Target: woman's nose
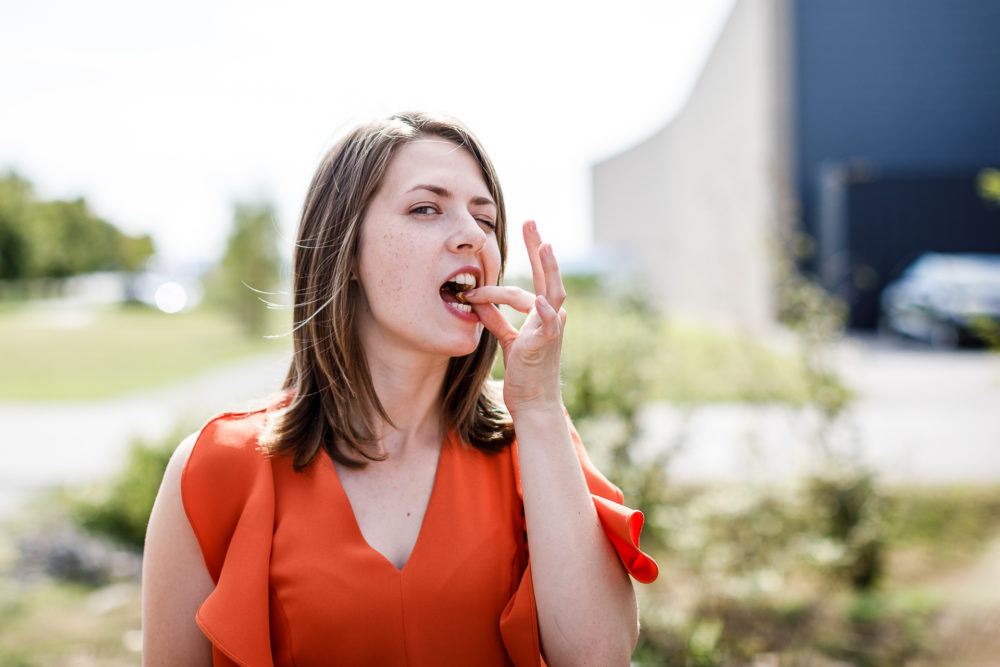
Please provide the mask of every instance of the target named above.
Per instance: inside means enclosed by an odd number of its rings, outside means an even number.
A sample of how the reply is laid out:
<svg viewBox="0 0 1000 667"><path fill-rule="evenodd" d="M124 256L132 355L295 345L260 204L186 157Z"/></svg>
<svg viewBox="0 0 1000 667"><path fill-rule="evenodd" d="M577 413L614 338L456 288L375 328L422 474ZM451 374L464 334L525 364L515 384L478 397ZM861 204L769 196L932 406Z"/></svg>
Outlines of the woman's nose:
<svg viewBox="0 0 1000 667"><path fill-rule="evenodd" d="M470 214L466 212L457 214L456 227L451 238L451 246L454 251L471 250L476 253L482 248L486 241L487 233L483 228L482 223Z"/></svg>

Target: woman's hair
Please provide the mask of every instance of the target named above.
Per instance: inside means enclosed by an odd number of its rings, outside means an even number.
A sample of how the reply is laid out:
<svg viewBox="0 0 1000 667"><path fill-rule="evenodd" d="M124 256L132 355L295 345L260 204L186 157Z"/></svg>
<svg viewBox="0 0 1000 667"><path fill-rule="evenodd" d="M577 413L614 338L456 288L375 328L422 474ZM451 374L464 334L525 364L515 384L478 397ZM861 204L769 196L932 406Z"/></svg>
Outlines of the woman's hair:
<svg viewBox="0 0 1000 667"><path fill-rule="evenodd" d="M261 446L271 454L292 455L296 470L310 464L322 447L339 464L362 467L365 460L377 460L369 448L377 439L379 421L391 422L375 391L357 327L361 299L357 279L361 228L367 209L382 184L389 163L399 146L427 136L444 138L467 150L477 160L487 187L497 207L496 236L501 255L500 276L506 259L506 215L501 188L493 166L480 143L462 123L449 117L419 112L398 114L360 126L337 143L321 161L306 196L293 257L293 288L294 309L293 358L283 387L292 395L287 406L272 414ZM488 381L498 348L497 339L485 328L474 353L449 360L441 395L444 419L464 440L484 451L499 451L513 439L513 426L495 388Z"/></svg>

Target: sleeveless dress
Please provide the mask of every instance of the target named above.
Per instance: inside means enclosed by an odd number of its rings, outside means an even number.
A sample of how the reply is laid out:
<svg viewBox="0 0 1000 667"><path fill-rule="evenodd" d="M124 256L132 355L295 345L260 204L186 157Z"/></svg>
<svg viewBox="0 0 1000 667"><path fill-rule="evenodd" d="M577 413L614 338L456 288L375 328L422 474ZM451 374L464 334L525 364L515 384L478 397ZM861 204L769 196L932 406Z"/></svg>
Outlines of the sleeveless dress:
<svg viewBox="0 0 1000 667"><path fill-rule="evenodd" d="M215 588L197 612L197 623L212 644L214 665L414 665L543 665L517 466L516 443L499 454L484 453L464 443L449 431L442 445L434 485L414 549L401 571L365 542L330 457L321 454L302 472L294 472L290 457L268 457L257 448L258 438L267 416L265 411L219 415L203 428L183 471L181 486L184 506ZM638 581L648 583L657 577L657 564L637 547L643 515L622 505L622 494L593 467L574 429L570 430L601 524L627 571Z"/></svg>

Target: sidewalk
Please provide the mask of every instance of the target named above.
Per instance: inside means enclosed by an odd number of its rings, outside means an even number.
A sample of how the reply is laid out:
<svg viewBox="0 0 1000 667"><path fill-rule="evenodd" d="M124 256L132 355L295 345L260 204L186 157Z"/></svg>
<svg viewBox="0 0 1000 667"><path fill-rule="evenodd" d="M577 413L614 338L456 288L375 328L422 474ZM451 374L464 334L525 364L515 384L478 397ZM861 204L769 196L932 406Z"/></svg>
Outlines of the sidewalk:
<svg viewBox="0 0 1000 667"><path fill-rule="evenodd" d="M890 483L1000 483L1000 355L979 351L940 351L886 342L873 337L850 337L834 349L835 368L857 397L829 431L829 444L841 455L853 456L877 472L881 480ZM687 409L668 405L651 405L643 414L647 434L644 446L655 450L678 445L671 467L671 477L679 481L720 481L749 478L767 480L792 476L808 468L817 456L817 435L824 422L816 411L778 405L714 404Z"/></svg>
<svg viewBox="0 0 1000 667"><path fill-rule="evenodd" d="M0 454L3 462L0 468L0 517L7 515L33 493L52 487L89 481L110 475L120 469L129 445L134 437L156 440L169 436L178 427L195 429L217 412L244 409L253 401L279 390L288 366L288 356L283 355L254 358L226 365L179 383L110 400L77 402L0 402Z"/></svg>

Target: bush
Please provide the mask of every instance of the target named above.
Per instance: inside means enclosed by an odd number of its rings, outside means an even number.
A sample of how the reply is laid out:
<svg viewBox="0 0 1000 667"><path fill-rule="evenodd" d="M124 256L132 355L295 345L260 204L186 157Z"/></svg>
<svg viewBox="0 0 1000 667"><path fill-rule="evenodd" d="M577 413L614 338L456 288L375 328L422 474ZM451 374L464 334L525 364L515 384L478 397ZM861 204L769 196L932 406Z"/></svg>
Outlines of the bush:
<svg viewBox="0 0 1000 667"><path fill-rule="evenodd" d="M564 401L597 465L622 489L631 504L647 512L643 546L659 559L662 579L641 592L642 633L634 658L639 664L708 665L748 664L764 653L801 656L801 664L832 664L832 659L847 657L865 664L885 664L917 654L927 617L902 613L874 593L883 572L887 502L868 473L829 458L825 469L797 483L683 489L669 483L670 450L654 455L636 452L639 408L648 401L700 402L708 400L779 401L814 406L832 423L850 397L825 359L825 345L838 334L843 314L812 282L790 275L783 296L783 316L799 338L800 359L786 360L756 341L675 324L630 299L614 300L589 283L583 290L570 284L570 318L563 349ZM819 434L817 450L828 455Z"/></svg>
<svg viewBox="0 0 1000 667"><path fill-rule="evenodd" d="M129 450L124 469L109 482L91 488L76 500L72 509L73 517L79 525L89 531L139 549L143 547L147 523L169 458L183 436L175 434L158 443L150 443L140 440L134 441Z"/></svg>

